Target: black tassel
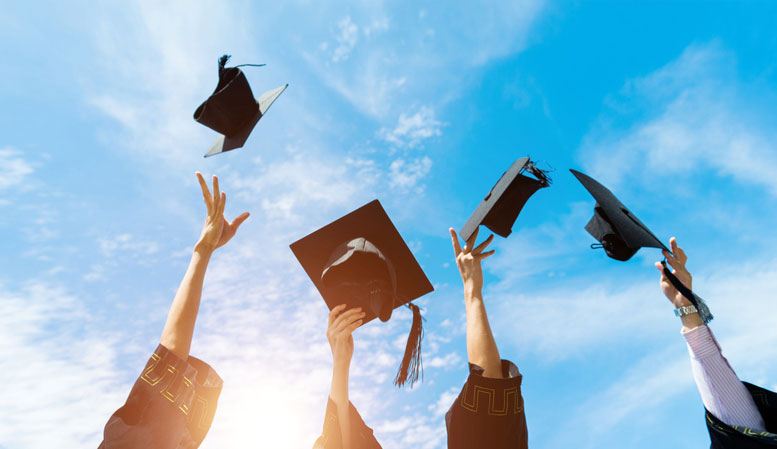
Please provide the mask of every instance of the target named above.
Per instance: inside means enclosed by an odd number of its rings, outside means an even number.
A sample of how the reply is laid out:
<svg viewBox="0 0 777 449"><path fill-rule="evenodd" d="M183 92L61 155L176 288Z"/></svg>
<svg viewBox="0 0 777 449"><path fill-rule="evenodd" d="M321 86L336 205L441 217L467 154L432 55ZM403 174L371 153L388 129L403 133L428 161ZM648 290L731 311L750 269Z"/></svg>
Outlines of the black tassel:
<svg viewBox="0 0 777 449"><path fill-rule="evenodd" d="M219 58L218 62L219 70L219 74L220 74L225 70L225 66L228 61L231 57L231 55L224 54L224 55Z"/></svg>
<svg viewBox="0 0 777 449"><path fill-rule="evenodd" d="M537 163L530 160L528 164L526 165L525 169L531 173L542 183L544 187L546 187L552 184L552 179L547 175L551 170L547 170L541 169L535 165Z"/></svg>
<svg viewBox="0 0 777 449"><path fill-rule="evenodd" d="M668 267L665 259L661 262L664 269L664 273L672 285L684 296L688 299L697 310L703 323L706 324L714 318L704 300L695 294L689 289L672 273L670 268Z"/></svg>
<svg viewBox="0 0 777 449"><path fill-rule="evenodd" d="M411 387L418 380L420 371L421 379L423 379L423 369L421 355L421 342L423 338L423 319L419 307L411 303L406 303L407 307L411 309L413 313L413 318L412 325L403 359L398 372L393 383L401 388L408 380Z"/></svg>

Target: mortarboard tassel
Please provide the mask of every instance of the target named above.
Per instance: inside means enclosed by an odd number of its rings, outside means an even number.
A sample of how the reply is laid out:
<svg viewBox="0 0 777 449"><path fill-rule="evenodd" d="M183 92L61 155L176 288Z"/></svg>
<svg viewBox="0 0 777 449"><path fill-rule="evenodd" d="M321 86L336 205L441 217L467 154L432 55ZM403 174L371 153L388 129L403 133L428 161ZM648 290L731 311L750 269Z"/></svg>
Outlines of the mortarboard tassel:
<svg viewBox="0 0 777 449"><path fill-rule="evenodd" d="M227 69L225 66L228 61L232 56L225 54L220 57L218 61L219 71L219 76L221 76L223 71ZM235 68L247 66L258 67L262 67L267 64L242 64L235 66Z"/></svg>
<svg viewBox="0 0 777 449"><path fill-rule="evenodd" d="M525 169L531 173L545 186L549 186L552 182L551 178L547 174L552 170L544 170L537 167L533 161L529 161L526 166Z"/></svg>
<svg viewBox="0 0 777 449"><path fill-rule="evenodd" d="M223 71L225 70L225 66L228 61L231 57L231 55L230 55L225 54L220 57L218 61L219 71L219 75L221 76Z"/></svg>
<svg viewBox="0 0 777 449"><path fill-rule="evenodd" d="M665 260L660 263L662 263L664 269L664 273L672 285L684 296L692 303L697 310L703 323L706 324L714 318L704 300L696 295L688 288L672 273Z"/></svg>
<svg viewBox="0 0 777 449"><path fill-rule="evenodd" d="M418 379L420 373L423 380L423 369L421 355L421 342L423 338L423 319L419 307L411 303L405 305L412 310L413 314L412 325L403 359L398 372L393 383L400 388L409 380L411 388Z"/></svg>

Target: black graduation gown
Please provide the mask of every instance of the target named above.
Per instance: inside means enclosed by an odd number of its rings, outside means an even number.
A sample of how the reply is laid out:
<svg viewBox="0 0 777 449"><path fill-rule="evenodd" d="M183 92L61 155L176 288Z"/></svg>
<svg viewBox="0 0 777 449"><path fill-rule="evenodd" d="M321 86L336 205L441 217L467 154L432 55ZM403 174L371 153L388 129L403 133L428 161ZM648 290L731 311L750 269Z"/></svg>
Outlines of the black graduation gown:
<svg viewBox="0 0 777 449"><path fill-rule="evenodd" d="M750 393L765 423L766 431L755 430L739 426L731 426L724 423L709 412L705 410L705 419L711 441L711 449L758 449L777 448L777 393L762 388L743 381L743 383Z"/></svg>
<svg viewBox="0 0 777 449"><path fill-rule="evenodd" d="M448 449L527 449L527 430L524 411L524 406L520 388L522 377L515 365L510 361L502 360L503 379L482 377L483 369L477 365L469 364L470 374L461 392L446 415Z"/></svg>
<svg viewBox="0 0 777 449"><path fill-rule="evenodd" d="M327 405L322 434L316 441L314 445L314 449L342 449L342 443L341 432L336 404L329 397ZM372 429L367 426L352 403L349 402L351 441L351 447L355 449L381 449L380 445L373 435Z"/></svg>
<svg viewBox="0 0 777 449"><path fill-rule="evenodd" d="M151 357L133 387L124 405L111 416L104 429L104 439L98 449L195 449L200 445L212 424L223 381L209 365L198 359L190 356L185 362L160 344Z"/></svg>

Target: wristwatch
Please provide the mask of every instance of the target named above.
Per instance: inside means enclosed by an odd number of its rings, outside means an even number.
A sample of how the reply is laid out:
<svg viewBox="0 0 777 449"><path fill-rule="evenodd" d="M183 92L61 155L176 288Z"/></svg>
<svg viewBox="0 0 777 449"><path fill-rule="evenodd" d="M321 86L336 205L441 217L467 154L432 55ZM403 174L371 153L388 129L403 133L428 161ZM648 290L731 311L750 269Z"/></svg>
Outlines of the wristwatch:
<svg viewBox="0 0 777 449"><path fill-rule="evenodd" d="M679 317L695 313L698 313L698 311L694 305L689 305L683 307L677 308L674 310L674 314Z"/></svg>

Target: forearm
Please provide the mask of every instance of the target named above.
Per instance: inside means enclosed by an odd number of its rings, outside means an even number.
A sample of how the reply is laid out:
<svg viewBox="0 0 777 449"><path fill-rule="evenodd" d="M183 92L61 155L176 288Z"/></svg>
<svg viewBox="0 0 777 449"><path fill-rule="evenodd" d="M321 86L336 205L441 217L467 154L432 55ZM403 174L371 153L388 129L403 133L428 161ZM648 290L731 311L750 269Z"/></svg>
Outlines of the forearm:
<svg viewBox="0 0 777 449"><path fill-rule="evenodd" d="M162 334L160 343L184 360L188 359L195 323L199 308L205 272L213 250L202 248L197 244L184 277L178 289L169 312Z"/></svg>
<svg viewBox="0 0 777 449"><path fill-rule="evenodd" d="M342 449L351 449L350 433L350 405L348 393L349 369L347 364L335 362L333 370L333 374L330 395L331 400L334 402L337 408L338 421L340 426L340 432L342 440Z"/></svg>
<svg viewBox="0 0 777 449"><path fill-rule="evenodd" d="M682 326L682 332L685 333L690 331L704 324L700 317L699 313L694 313L690 314L681 316Z"/></svg>
<svg viewBox="0 0 777 449"><path fill-rule="evenodd" d="M465 302L467 322L467 349L469 362L484 368L483 377L502 378L500 355L489 324L481 290L477 289L465 288Z"/></svg>
<svg viewBox="0 0 777 449"><path fill-rule="evenodd" d="M730 425L738 425L760 430L765 428L763 420L751 396L723 355L720 348L711 331L707 326L700 325L691 330L682 332L688 346L694 378L706 409L720 420Z"/></svg>

